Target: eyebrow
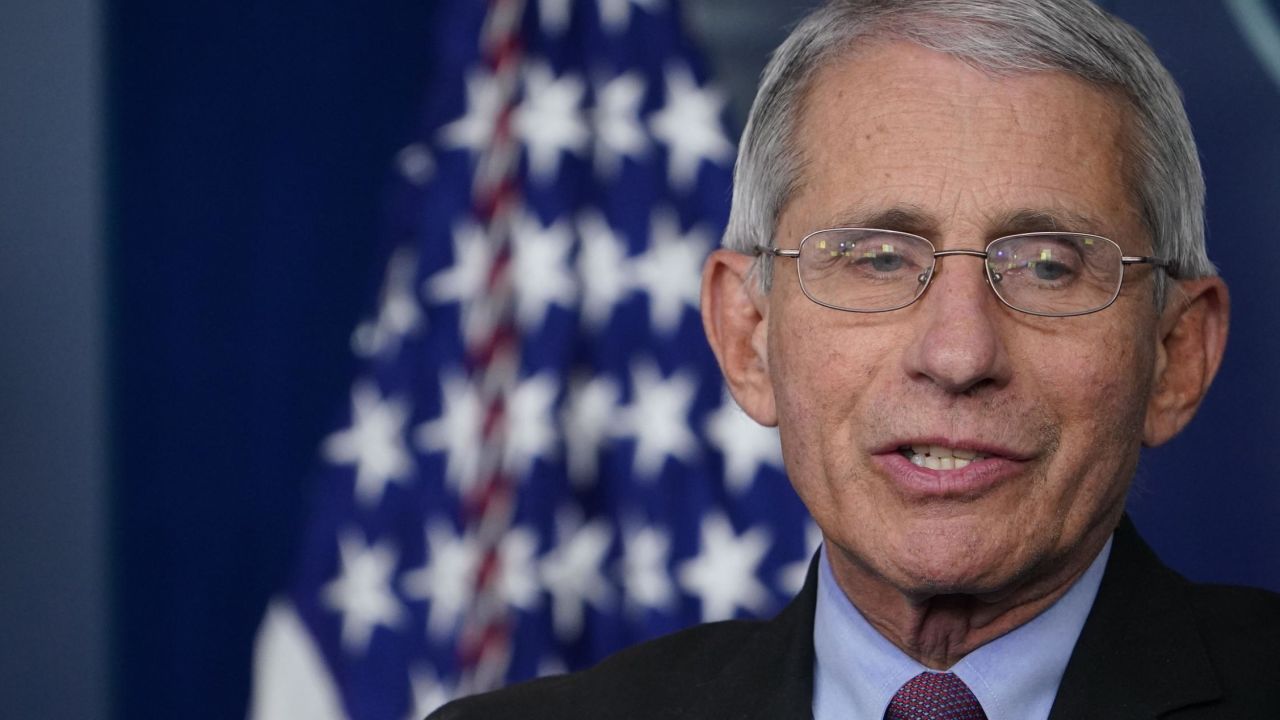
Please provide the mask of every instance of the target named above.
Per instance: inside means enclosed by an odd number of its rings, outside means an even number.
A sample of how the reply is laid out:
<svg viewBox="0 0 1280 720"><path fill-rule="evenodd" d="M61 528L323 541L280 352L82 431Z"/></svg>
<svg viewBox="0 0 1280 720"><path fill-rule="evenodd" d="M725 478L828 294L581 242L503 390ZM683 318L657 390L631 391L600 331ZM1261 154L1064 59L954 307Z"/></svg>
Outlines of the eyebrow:
<svg viewBox="0 0 1280 720"><path fill-rule="evenodd" d="M1102 232L1103 224L1086 214L1062 208L1020 208L995 216L987 225L988 239L1021 233L1055 231L1068 232L1079 232L1097 235L1106 235ZM936 234L939 223L934 215L915 205L900 205L884 209L869 211L858 209L836 216L828 227L866 227L905 232L929 237Z"/></svg>
<svg viewBox="0 0 1280 720"><path fill-rule="evenodd" d="M915 205L901 205L885 209L870 211L858 209L836 216L831 227L859 227L876 228L925 235L936 229L937 224L932 215Z"/></svg>
<svg viewBox="0 0 1280 720"><path fill-rule="evenodd" d="M1097 235L1101 235L1102 225L1088 215L1065 209L1019 209L1000 217L995 225L1000 235L1050 231L1079 232Z"/></svg>

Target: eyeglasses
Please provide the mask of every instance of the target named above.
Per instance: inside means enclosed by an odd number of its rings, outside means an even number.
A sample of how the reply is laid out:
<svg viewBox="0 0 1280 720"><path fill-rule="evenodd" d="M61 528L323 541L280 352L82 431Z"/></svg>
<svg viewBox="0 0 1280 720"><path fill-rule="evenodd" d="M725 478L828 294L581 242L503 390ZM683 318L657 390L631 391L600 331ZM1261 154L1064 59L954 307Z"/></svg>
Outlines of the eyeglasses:
<svg viewBox="0 0 1280 720"><path fill-rule="evenodd" d="M986 276L997 297L1010 308L1030 315L1057 317L1082 315L1108 308L1119 295L1126 265L1148 264L1167 269L1170 263L1162 258L1124 255L1116 243L1099 235L1065 232L1036 232L1006 236L991 241L984 251L961 249L939 251L924 237L897 231L866 228L837 228L816 231L804 237L796 251L757 246L754 254L796 259L801 290L814 303L838 310L865 313L887 312L905 307L920 299L934 275L938 257L970 256L984 259Z"/></svg>

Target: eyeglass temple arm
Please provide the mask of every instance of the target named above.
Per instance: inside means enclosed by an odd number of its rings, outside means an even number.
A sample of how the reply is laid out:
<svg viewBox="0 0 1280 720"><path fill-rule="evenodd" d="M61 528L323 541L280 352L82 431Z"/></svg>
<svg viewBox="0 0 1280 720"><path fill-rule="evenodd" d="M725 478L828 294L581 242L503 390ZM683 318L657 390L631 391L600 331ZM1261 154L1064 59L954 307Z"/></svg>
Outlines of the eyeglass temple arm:
<svg viewBox="0 0 1280 720"><path fill-rule="evenodd" d="M753 254L757 256L764 255L768 255L776 257L786 257L795 258L799 257L800 253L799 249L791 250L756 245L753 249Z"/></svg>
<svg viewBox="0 0 1280 720"><path fill-rule="evenodd" d="M1167 260L1160 258L1148 256L1122 256L1121 261L1122 265L1141 264L1150 264L1161 268L1168 269L1171 267L1171 262Z"/></svg>

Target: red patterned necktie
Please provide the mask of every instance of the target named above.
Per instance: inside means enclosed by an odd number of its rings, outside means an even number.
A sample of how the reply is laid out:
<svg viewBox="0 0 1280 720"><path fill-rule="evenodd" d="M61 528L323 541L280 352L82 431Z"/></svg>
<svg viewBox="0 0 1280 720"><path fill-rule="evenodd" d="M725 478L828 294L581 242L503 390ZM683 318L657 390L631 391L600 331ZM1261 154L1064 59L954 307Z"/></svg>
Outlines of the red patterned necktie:
<svg viewBox="0 0 1280 720"><path fill-rule="evenodd" d="M975 696L960 678L951 673L924 672L905 683L892 698L885 714L885 720L986 720L987 716Z"/></svg>

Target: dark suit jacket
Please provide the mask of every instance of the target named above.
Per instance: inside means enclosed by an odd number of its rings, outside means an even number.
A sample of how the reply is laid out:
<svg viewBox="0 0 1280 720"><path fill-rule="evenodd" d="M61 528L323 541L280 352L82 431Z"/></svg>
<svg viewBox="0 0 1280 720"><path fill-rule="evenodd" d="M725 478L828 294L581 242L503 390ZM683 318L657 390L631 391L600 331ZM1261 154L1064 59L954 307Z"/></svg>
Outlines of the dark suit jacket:
<svg viewBox="0 0 1280 720"><path fill-rule="evenodd" d="M1050 720L1101 720L1138 718L1219 719L1280 719L1280 596L1260 590L1192 584L1161 564L1127 519L1121 523L1096 600L1063 677ZM430 720L701 719L810 719L814 656L812 640L816 587L815 563L800 594L772 621L732 621L699 626L625 650L584 672L542 679L452 703L431 716Z"/></svg>

